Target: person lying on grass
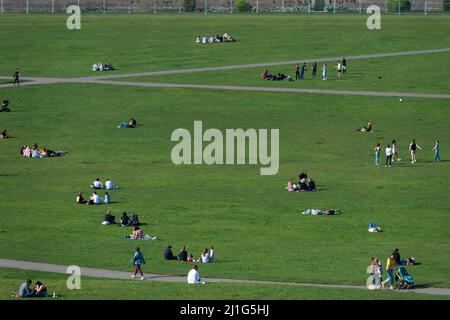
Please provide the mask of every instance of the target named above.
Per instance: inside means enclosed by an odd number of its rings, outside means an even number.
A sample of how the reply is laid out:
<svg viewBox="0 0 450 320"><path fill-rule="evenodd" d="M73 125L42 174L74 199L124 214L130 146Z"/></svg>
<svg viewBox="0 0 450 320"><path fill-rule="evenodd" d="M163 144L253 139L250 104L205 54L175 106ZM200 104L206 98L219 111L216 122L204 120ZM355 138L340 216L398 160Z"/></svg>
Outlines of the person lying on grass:
<svg viewBox="0 0 450 320"><path fill-rule="evenodd" d="M120 123L118 127L116 128L136 128L137 126L137 122L134 118L130 118L130 121L127 123L124 122Z"/></svg>
<svg viewBox="0 0 450 320"><path fill-rule="evenodd" d="M358 128L357 131L362 132L372 132L373 128L372 127L372 123L369 122L367 126L367 127Z"/></svg>

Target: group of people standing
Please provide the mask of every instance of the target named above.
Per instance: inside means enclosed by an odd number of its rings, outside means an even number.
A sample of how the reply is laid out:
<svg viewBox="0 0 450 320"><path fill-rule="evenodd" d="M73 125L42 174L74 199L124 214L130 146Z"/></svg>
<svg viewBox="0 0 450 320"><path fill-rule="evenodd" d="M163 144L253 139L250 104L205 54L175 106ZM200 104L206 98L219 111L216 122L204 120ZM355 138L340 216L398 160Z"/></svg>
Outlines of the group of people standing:
<svg viewBox="0 0 450 320"><path fill-rule="evenodd" d="M399 158L398 149L398 145L395 139L392 140L392 144L388 144L385 149L386 160L385 161L385 166L390 167L394 161L398 162L402 160ZM411 163L413 164L417 162L416 155L417 150L423 150L416 142L414 138L409 145L409 149L411 157ZM439 140L435 140L435 145L432 149L434 152L434 162L440 162L439 147ZM375 149L375 165L379 165L380 163L381 146L380 143L377 143Z"/></svg>

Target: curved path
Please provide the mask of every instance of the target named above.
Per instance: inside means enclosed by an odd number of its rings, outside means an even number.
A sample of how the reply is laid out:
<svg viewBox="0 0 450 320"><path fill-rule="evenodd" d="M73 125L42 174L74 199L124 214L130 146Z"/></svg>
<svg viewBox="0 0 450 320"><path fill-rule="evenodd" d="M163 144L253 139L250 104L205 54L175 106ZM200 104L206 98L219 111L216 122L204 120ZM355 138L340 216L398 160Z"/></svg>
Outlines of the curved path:
<svg viewBox="0 0 450 320"><path fill-rule="evenodd" d="M312 287L327 288L354 289L363 289L367 290L367 286L343 285L315 284L290 282L268 281L247 280L215 278L204 278L202 279L208 283L233 283L250 284L273 285L291 285ZM43 263L14 260L4 259L0 259L0 267L46 272L67 274L67 266ZM82 267L81 270L81 275L84 276L126 280L132 280L129 272L89 268ZM450 296L450 289L446 288L433 288L419 288L408 290L395 290L395 292L413 292L423 294L442 295L446 295ZM180 282L186 283L186 276L177 276L150 274L146 273L146 281Z"/></svg>

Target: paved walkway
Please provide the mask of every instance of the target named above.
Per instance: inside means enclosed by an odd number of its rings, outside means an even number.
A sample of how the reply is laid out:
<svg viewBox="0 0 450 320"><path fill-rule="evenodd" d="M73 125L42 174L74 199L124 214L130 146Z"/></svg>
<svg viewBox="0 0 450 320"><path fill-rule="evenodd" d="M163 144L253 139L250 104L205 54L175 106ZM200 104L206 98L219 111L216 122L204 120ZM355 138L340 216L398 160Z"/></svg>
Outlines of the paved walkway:
<svg viewBox="0 0 450 320"><path fill-rule="evenodd" d="M159 71L122 74L114 74L101 76L73 78L23 77L28 82L23 82L21 86L38 85L44 85L58 83L85 83L115 85L149 87L178 88L206 89L219 90L251 91L274 92L308 93L323 94L354 95L373 96L396 97L432 98L435 99L450 99L450 95L446 94L435 94L404 92L388 92L366 91L340 90L289 88L259 87L251 86L215 85L187 84L165 83L145 82L107 81L109 79L150 76L211 71L227 70L273 66L295 64L299 61L309 63L314 61L319 62L323 62L338 61L338 57L329 58L311 59L262 63L200 68L183 69ZM450 48L443 48L439 49L422 50L386 53L347 56L347 60L368 59L382 58L389 57L418 55L436 53L450 52ZM10 84L0 84L0 88L11 87L14 85ZM0 79L4 79L11 80L11 77L0 76Z"/></svg>
<svg viewBox="0 0 450 320"><path fill-rule="evenodd" d="M310 287L327 288L354 289L363 289L367 290L367 286L343 285L313 284L305 283L267 281L214 278L201 278L208 283L233 283L250 284L273 285L290 285ZM5 259L0 259L0 267L56 273L66 274L67 266L43 263L22 261ZM88 268L82 267L81 272L82 276L116 279L127 280L132 280L130 277L130 272ZM146 281L179 282L186 283L186 276L174 276L151 274L146 273ZM423 294L442 295L450 295L450 289L446 288L416 288L418 289L404 290L395 290L395 292L414 292Z"/></svg>
<svg viewBox="0 0 450 320"><path fill-rule="evenodd" d="M266 87L248 86L216 85L188 84L166 83L144 82L130 82L106 80L96 80L90 82L93 83L111 85L133 86L140 87L178 88L204 89L215 90L253 91L264 92L277 92L300 93L330 94L339 95L379 96L388 97L404 97L423 98L446 99L450 99L450 94L435 94L406 92L390 92L368 91L343 90L321 89L293 88Z"/></svg>

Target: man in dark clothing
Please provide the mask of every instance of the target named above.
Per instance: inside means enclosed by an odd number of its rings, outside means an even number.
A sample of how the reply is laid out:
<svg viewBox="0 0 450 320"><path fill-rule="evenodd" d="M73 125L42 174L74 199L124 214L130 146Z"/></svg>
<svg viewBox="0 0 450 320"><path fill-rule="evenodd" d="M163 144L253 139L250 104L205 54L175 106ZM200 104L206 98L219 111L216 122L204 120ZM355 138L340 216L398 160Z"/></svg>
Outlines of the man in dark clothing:
<svg viewBox="0 0 450 320"><path fill-rule="evenodd" d="M300 78L300 65L298 64L295 65L295 70L296 80L299 80Z"/></svg>
<svg viewBox="0 0 450 320"><path fill-rule="evenodd" d="M164 258L167 260L174 260L178 259L173 255L173 253L171 249L172 248L170 245L165 249L164 254Z"/></svg>
<svg viewBox="0 0 450 320"><path fill-rule="evenodd" d="M13 76L14 77L14 81L13 85L15 85L17 83L18 86L20 83L20 74L19 69L16 69L16 70Z"/></svg>
<svg viewBox="0 0 450 320"><path fill-rule="evenodd" d="M307 71L306 67L306 63L303 63L301 67L301 73L300 77L303 81L304 77L305 71Z"/></svg>
<svg viewBox="0 0 450 320"><path fill-rule="evenodd" d="M315 61L312 66L312 74L313 80L316 76L317 72L317 64Z"/></svg>

